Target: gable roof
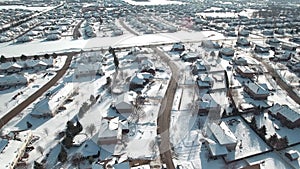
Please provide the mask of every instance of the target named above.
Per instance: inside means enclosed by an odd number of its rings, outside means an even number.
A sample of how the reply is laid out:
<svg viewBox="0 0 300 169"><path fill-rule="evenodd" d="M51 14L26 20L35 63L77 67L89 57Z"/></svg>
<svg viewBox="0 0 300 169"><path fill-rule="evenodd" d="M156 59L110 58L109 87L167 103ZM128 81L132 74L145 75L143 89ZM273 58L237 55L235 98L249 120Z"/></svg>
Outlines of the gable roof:
<svg viewBox="0 0 300 169"><path fill-rule="evenodd" d="M260 85L256 83L250 82L248 83L243 84L250 90L254 93L258 95L269 95L270 93L269 91L264 88Z"/></svg>
<svg viewBox="0 0 300 169"><path fill-rule="evenodd" d="M209 127L212 132L214 136L220 144L220 145L235 144L237 143L237 138L235 136L231 131L227 125L222 121L220 124L212 123Z"/></svg>

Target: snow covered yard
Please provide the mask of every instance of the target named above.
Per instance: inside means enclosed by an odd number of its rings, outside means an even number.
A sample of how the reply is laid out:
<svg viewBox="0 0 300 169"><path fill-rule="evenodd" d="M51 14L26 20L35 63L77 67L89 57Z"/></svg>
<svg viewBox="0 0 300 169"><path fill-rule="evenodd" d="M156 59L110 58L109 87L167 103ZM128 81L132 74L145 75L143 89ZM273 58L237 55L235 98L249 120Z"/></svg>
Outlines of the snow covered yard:
<svg viewBox="0 0 300 169"><path fill-rule="evenodd" d="M269 139L271 135L278 134L276 135L280 138L287 136L288 140L288 145L297 144L295 143L300 143L300 138L294 133L298 133L300 132L300 128L289 129L281 124L280 121L270 115L266 112L264 113L260 113L259 115L255 115L255 118L257 123L257 127L260 128L263 126L266 126L266 131L267 135L265 136L267 140L268 139ZM242 116L244 116L248 122L250 122L253 115L251 114L246 114Z"/></svg>

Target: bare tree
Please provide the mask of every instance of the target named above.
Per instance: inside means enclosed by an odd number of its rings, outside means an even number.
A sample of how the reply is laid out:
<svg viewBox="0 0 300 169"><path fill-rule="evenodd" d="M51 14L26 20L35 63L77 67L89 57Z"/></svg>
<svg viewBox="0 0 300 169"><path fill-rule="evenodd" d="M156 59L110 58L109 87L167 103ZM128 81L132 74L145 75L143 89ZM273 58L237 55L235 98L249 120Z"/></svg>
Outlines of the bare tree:
<svg viewBox="0 0 300 169"><path fill-rule="evenodd" d="M45 149L40 146L39 145L36 149L36 151L40 153L42 156L44 152L44 150Z"/></svg>
<svg viewBox="0 0 300 169"><path fill-rule="evenodd" d="M86 127L86 132L87 130L88 134L90 134L91 137L96 130L95 124L91 124Z"/></svg>

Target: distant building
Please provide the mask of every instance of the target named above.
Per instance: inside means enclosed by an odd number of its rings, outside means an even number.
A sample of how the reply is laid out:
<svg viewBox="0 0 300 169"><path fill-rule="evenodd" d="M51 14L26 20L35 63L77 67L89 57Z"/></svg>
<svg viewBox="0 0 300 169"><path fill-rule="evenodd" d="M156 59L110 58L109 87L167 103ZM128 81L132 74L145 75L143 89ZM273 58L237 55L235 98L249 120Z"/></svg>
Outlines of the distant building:
<svg viewBox="0 0 300 169"><path fill-rule="evenodd" d="M257 53L269 53L270 47L269 45L259 44L255 44L254 51Z"/></svg>
<svg viewBox="0 0 300 169"><path fill-rule="evenodd" d="M223 48L220 50L220 54L221 56L225 56L229 57L234 56L235 52L235 50L231 48Z"/></svg>
<svg viewBox="0 0 300 169"><path fill-rule="evenodd" d="M295 45L288 43L283 43L282 42L281 47L283 50L296 51L296 50L298 46L296 45Z"/></svg>
<svg viewBox="0 0 300 169"><path fill-rule="evenodd" d="M7 89L7 88L19 86L26 85L28 84L28 80L25 76L16 74L12 74L14 75L2 76L0 76L0 90Z"/></svg>
<svg viewBox="0 0 300 169"><path fill-rule="evenodd" d="M300 112L292 109L289 106L285 105L276 104L269 108L268 111L269 113L274 116L284 125L289 128L295 128L300 127Z"/></svg>
<svg viewBox="0 0 300 169"><path fill-rule="evenodd" d="M199 108L198 113L201 115L205 115L210 112L213 113L217 113L215 112L219 113L221 109L221 106L214 100L210 94L206 94L200 99L199 104Z"/></svg>
<svg viewBox="0 0 300 169"><path fill-rule="evenodd" d="M185 46L181 43L175 43L172 48L171 51L172 52L177 52L181 53L181 52L185 51Z"/></svg>
<svg viewBox="0 0 300 169"><path fill-rule="evenodd" d="M268 90L263 87L262 86L262 85L256 83L250 82L248 84L248 82L244 84L244 91L250 95L253 99L262 100L266 100L268 97L270 93Z"/></svg>
<svg viewBox="0 0 300 169"><path fill-rule="evenodd" d="M77 66L76 64L75 77L77 78L89 76L104 75L104 73L100 64L78 64Z"/></svg>

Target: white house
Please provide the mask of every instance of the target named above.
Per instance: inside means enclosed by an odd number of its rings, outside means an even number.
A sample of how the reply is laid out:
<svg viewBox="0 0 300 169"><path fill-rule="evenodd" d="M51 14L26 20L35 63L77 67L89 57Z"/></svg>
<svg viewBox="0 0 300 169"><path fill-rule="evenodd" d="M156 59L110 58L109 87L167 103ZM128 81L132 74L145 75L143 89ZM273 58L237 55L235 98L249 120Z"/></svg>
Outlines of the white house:
<svg viewBox="0 0 300 169"><path fill-rule="evenodd" d="M76 78L86 76L90 76L103 75L104 73L100 64L85 64L81 63L83 64L77 64L75 70L76 68L75 73Z"/></svg>
<svg viewBox="0 0 300 169"><path fill-rule="evenodd" d="M111 118L102 118L101 122L101 126L99 131L97 141L96 141L98 145L102 145L117 144L118 140L121 140L122 135L122 131L119 126L119 117L115 117Z"/></svg>
<svg viewBox="0 0 300 169"><path fill-rule="evenodd" d="M235 150L235 148L237 144L238 141L236 137L231 131L230 129L225 122L221 121L223 122L218 123L220 124L212 123L213 124L209 125L209 128L211 132L215 138L221 146L225 146L228 150Z"/></svg>
<svg viewBox="0 0 300 169"><path fill-rule="evenodd" d="M134 110L133 101L134 103L135 94L133 93L126 92L128 93L124 93L118 96L117 97L115 100L114 105L116 109L119 113L132 113Z"/></svg>

